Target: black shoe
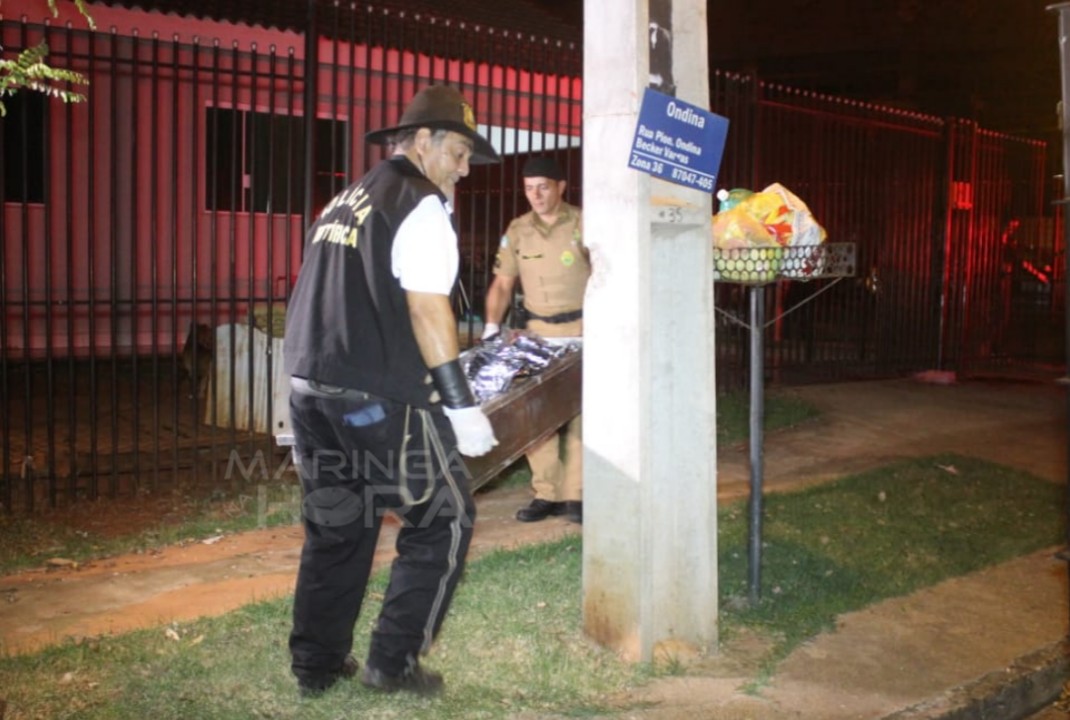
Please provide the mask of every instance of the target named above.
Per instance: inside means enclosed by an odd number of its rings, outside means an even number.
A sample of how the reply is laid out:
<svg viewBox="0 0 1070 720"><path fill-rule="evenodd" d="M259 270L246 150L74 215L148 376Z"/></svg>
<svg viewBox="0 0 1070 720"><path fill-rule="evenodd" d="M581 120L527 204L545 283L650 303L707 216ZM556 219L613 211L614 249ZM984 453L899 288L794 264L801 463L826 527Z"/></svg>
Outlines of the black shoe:
<svg viewBox="0 0 1070 720"><path fill-rule="evenodd" d="M302 678L298 680L300 696L308 698L320 696L333 686L339 679L355 677L359 670L359 662L351 655L347 655L338 669L324 675Z"/></svg>
<svg viewBox="0 0 1070 720"><path fill-rule="evenodd" d="M583 504L582 501L567 501L565 504L565 509L564 513L568 521L579 524L582 524L582 508Z"/></svg>
<svg viewBox="0 0 1070 720"><path fill-rule="evenodd" d="M565 503L551 501L537 498L532 500L530 504L518 510L516 514L516 519L522 522L534 522L543 520L547 517L553 515L561 515L565 510Z"/></svg>
<svg viewBox="0 0 1070 720"><path fill-rule="evenodd" d="M369 665L365 667L361 680L362 684L368 688L387 693L391 693L402 690L425 696L435 695L443 691L444 683L441 674L425 669L417 663L408 667L399 675L393 676L385 674L380 670Z"/></svg>

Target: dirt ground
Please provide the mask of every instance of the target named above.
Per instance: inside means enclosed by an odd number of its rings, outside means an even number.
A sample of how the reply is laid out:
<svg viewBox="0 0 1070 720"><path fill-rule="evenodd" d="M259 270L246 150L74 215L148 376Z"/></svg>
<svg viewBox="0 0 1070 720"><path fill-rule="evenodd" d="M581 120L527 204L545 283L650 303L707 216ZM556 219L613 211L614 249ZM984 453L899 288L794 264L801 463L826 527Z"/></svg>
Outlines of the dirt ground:
<svg viewBox="0 0 1070 720"><path fill-rule="evenodd" d="M981 578L967 579L932 594L893 600L842 621L862 626L855 635L840 629L802 647L779 666L776 681L761 698L744 694L740 686L753 676L764 645L753 638L741 637L708 658L682 658L694 664L695 676L663 679L619 701L628 718L667 720L712 716L723 718L872 718L947 688L924 642L955 643L955 619L982 612L989 601L997 630L1008 599L986 591L994 582ZM943 452L959 452L1019 467L1056 482L1066 482L1065 398L1050 382L975 382L943 387L904 380L807 387L796 391L823 411L819 421L766 436L764 489L771 492L827 480L901 458ZM75 568L37 569L0 578L0 651L20 654L52 644L223 613L250 602L292 592L302 537L298 526L227 535L212 542L190 541L154 552L109 558ZM1065 564L1052 561L1049 551L1005 569L995 585L1026 590L1013 614L1033 623L1009 633L993 632L993 655L972 647L946 660L966 678L999 666L1005 653L1026 654L1066 622L1065 603L1051 602L1052 593L1065 595ZM527 488L499 488L479 493L473 557L490 549L554 539L581 529L558 518L532 524L516 523L512 513L528 499ZM742 497L750 490L746 446L719 448L718 487L722 499ZM873 682L867 675L888 675L864 665L887 651L889 632L925 661ZM387 563L392 555L393 526L385 527L376 562ZM826 676L835 669L835 681L845 691L830 691ZM912 627L938 631L911 635ZM857 691L849 691L854 676L859 677ZM811 676L820 667L826 679Z"/></svg>
<svg viewBox="0 0 1070 720"><path fill-rule="evenodd" d="M0 649L11 654L28 652L53 644L226 613L246 603L287 594L293 590L303 533L299 526L285 526L178 543L155 551L112 557L75 566L43 567L0 578L0 596L7 601L0 618ZM547 541L580 531L580 527L557 517L541 523L517 523L511 514L529 498L525 488L492 491L478 495L478 518L470 558L489 550ZM108 512L115 525L104 519L93 531L104 534L152 527L148 511L127 514ZM376 557L377 567L392 560L397 524L390 518L385 523Z"/></svg>

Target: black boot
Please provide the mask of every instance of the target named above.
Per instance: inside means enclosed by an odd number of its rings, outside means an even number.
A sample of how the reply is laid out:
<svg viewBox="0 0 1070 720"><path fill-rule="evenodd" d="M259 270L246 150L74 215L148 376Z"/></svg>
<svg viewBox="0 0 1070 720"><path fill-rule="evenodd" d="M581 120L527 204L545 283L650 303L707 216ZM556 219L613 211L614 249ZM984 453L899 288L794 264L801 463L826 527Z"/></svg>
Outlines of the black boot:
<svg viewBox="0 0 1070 720"><path fill-rule="evenodd" d="M439 694L443 689L444 684L442 676L438 673L424 669L419 663L414 663L397 676L387 675L377 668L366 664L361 680L364 686L381 692L392 693L400 690L426 696Z"/></svg>
<svg viewBox="0 0 1070 720"><path fill-rule="evenodd" d="M534 522L543 520L549 516L554 515L554 516L563 514L565 509L565 503L550 501L537 498L532 500L530 504L518 510L516 514L517 521L526 522Z"/></svg>
<svg viewBox="0 0 1070 720"><path fill-rule="evenodd" d="M359 670L359 662L351 655L347 655L340 667L333 671L320 675L301 678L298 682L300 696L308 698L316 697L323 694L340 680L355 677Z"/></svg>

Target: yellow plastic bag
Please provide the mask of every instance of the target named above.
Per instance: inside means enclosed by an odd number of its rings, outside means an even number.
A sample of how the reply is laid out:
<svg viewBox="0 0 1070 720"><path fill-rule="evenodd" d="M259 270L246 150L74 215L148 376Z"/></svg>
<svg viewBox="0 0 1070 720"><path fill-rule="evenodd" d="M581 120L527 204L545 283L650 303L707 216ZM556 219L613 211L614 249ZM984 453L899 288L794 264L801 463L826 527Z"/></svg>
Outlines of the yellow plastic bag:
<svg viewBox="0 0 1070 720"><path fill-rule="evenodd" d="M712 226L714 247L714 266L720 280L745 283L763 283L772 281L779 270L783 251L774 237L763 224L753 217L740 205L714 216Z"/></svg>
<svg viewBox="0 0 1070 720"><path fill-rule="evenodd" d="M795 279L807 280L822 274L826 266L828 255L820 246L827 238L826 230L816 221L807 205L793 193L777 182L763 189L760 195L778 197L784 210L780 215L776 227L778 241L787 249L781 271L782 276Z"/></svg>
<svg viewBox="0 0 1070 720"><path fill-rule="evenodd" d="M786 224L785 228L777 230L778 239L783 246L818 245L826 240L827 234L824 228L816 221L807 205L788 189L778 183L773 183L754 196L763 198L760 205L764 208L779 203L780 208L777 213L768 216L777 223ZM769 221L763 220L767 225ZM770 196L775 197L774 201Z"/></svg>
<svg viewBox="0 0 1070 720"><path fill-rule="evenodd" d="M775 239L761 222L756 219L739 204L731 209L718 213L713 217L712 232L715 247L722 249L746 248L770 245L775 243Z"/></svg>

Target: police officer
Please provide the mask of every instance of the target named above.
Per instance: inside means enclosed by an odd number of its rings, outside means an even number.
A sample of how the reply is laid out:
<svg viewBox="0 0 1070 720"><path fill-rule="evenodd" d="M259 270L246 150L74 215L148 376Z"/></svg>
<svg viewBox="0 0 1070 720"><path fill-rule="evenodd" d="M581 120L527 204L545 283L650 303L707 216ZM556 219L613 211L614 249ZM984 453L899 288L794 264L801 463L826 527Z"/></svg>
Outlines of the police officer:
<svg viewBox="0 0 1070 720"><path fill-rule="evenodd" d="M464 565L475 514L462 455L481 456L497 444L491 425L475 401L458 361L457 325L448 299L458 272L458 242L449 216L455 183L468 174L470 163L497 161L495 150L478 132L472 108L454 88L431 85L415 95L396 126L367 134L368 141L392 143L394 153L332 199L307 233L304 259L287 313L283 364L293 379L290 404L297 466L303 484L305 537L296 586L290 644L293 671L303 695L318 695L343 677L354 677L359 667L350 655L354 624L361 608L384 511L392 510L402 519L390 579L360 681L380 691L439 692L443 677L421 666L418 659L439 631Z"/></svg>
<svg viewBox="0 0 1070 720"><path fill-rule="evenodd" d="M488 339L500 332L500 325L511 302L518 278L523 294L523 309L527 319L527 329L551 342L577 342L582 334L582 304L590 267L588 253L582 241L581 210L562 199L567 185L562 169L552 158L536 156L527 161L522 170L524 189L531 211L513 220L506 230L497 253L493 280L487 294L483 338ZM532 473L533 501L518 510L516 517L523 522L540 521L551 515L565 515L571 522L582 522L582 447L581 416L576 416L562 430L526 454Z"/></svg>

